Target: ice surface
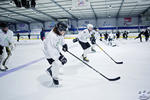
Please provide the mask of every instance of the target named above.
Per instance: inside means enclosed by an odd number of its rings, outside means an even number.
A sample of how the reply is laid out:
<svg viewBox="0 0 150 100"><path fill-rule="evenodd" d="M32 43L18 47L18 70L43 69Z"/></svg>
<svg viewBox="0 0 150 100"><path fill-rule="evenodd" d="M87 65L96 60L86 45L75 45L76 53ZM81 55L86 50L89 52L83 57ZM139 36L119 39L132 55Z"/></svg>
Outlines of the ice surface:
<svg viewBox="0 0 150 100"><path fill-rule="evenodd" d="M112 78L120 76L122 78L118 81L110 82L92 70L72 56L70 54L62 52L66 57L68 59L68 63L61 68L60 81L61 85L58 87L51 87L52 82L50 77L46 74L45 70L50 66L45 59L14 72L6 75L7 76L0 77L0 100L138 100L139 96L138 92L143 90L150 91L150 42L144 42L140 43L139 40L135 40L131 39L127 40L120 39L115 41L117 45L116 47L107 46L105 42L96 41L109 55L110 55L117 61L122 61L125 63L121 65L115 64L111 59L104 54L98 47L95 48L97 52L95 53L89 53L88 57L90 61L89 64L93 67L98 70L105 75L110 78ZM25 64L44 57L42 50L42 41L38 40L22 40L17 44L12 56L7 64L10 70L12 69ZM71 39L66 40L69 47L69 50L76 55L81 58L81 55L83 51L78 43L72 43Z"/></svg>

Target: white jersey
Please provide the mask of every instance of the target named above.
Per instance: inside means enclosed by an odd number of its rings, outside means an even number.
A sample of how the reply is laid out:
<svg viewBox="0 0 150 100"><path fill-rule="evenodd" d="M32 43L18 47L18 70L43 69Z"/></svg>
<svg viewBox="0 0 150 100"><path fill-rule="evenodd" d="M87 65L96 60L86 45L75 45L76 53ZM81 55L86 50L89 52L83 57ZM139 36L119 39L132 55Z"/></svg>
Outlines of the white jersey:
<svg viewBox="0 0 150 100"><path fill-rule="evenodd" d="M114 39L114 34L110 33L108 37L108 38L113 39Z"/></svg>
<svg viewBox="0 0 150 100"><path fill-rule="evenodd" d="M0 28L0 45L3 46L7 47L11 44L13 44L13 32L10 30L7 31L7 33L4 33Z"/></svg>
<svg viewBox="0 0 150 100"><path fill-rule="evenodd" d="M60 51L59 47L60 45L64 45L64 36L60 36L53 32L53 29L52 31L47 34L49 35L47 35L45 40L44 41L44 53L47 59L51 58L55 60L58 60L60 56Z"/></svg>
<svg viewBox="0 0 150 100"><path fill-rule="evenodd" d="M94 30L93 33L94 31L93 35L94 34L95 39L98 39L100 35L99 32Z"/></svg>
<svg viewBox="0 0 150 100"><path fill-rule="evenodd" d="M86 29L84 30L78 34L78 37L79 41L84 42L88 42L88 39L92 36L90 35L94 32L92 31L90 31L90 33L88 29Z"/></svg>

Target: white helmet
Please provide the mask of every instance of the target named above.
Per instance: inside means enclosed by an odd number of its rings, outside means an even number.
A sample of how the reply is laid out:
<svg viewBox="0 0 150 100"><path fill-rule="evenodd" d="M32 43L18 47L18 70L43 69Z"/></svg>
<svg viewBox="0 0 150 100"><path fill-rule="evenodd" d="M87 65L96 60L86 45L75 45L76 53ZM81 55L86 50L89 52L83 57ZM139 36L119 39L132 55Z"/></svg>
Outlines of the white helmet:
<svg viewBox="0 0 150 100"><path fill-rule="evenodd" d="M90 27L93 28L93 25L92 24L88 24L87 26L88 30Z"/></svg>

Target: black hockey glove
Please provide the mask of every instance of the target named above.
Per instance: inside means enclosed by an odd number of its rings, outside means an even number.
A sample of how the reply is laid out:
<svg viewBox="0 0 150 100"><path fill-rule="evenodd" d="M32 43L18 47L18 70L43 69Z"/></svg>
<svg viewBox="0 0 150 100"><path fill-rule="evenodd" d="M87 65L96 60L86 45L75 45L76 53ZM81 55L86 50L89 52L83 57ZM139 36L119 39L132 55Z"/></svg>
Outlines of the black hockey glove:
<svg viewBox="0 0 150 100"><path fill-rule="evenodd" d="M77 42L78 40L78 38L74 38L76 39L73 39L73 43Z"/></svg>
<svg viewBox="0 0 150 100"><path fill-rule="evenodd" d="M55 60L51 58L46 60L50 63L48 64L52 64Z"/></svg>
<svg viewBox="0 0 150 100"><path fill-rule="evenodd" d="M62 49L64 52L68 51L68 47L67 44L64 44Z"/></svg>
<svg viewBox="0 0 150 100"><path fill-rule="evenodd" d="M66 62L67 64L67 59L60 53L60 55L59 59L63 66Z"/></svg>
<svg viewBox="0 0 150 100"><path fill-rule="evenodd" d="M96 44L96 40L95 37L90 37L90 40L92 44Z"/></svg>

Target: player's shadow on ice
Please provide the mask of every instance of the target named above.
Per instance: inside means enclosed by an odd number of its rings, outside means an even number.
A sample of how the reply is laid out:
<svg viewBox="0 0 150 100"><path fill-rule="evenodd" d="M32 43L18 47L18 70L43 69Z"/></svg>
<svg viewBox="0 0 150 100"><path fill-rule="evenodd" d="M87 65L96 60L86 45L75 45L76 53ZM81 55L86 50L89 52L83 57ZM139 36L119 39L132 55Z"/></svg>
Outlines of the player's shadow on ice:
<svg viewBox="0 0 150 100"><path fill-rule="evenodd" d="M51 88L52 82L52 81L51 77L46 74L41 74L43 75L40 75L37 79L41 85L47 88Z"/></svg>
<svg viewBox="0 0 150 100"><path fill-rule="evenodd" d="M77 72L81 70L79 69L83 67L83 64L77 63L79 64L71 65L64 67L62 73L60 73L60 77L62 75L66 76L64 75L69 76L71 77L71 75L76 75L79 73ZM50 75L49 75L45 73L46 74L41 74L37 79L40 84L44 87L48 88L52 88L53 87L52 84L53 83Z"/></svg>

